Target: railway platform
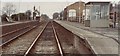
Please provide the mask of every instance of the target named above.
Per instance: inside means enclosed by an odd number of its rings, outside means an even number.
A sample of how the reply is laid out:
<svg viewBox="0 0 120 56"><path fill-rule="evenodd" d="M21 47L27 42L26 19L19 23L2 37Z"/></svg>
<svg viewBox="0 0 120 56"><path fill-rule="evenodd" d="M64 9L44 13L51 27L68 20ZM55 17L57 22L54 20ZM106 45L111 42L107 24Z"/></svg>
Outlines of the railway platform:
<svg viewBox="0 0 120 56"><path fill-rule="evenodd" d="M82 26L79 22L79 25L78 23L65 21L55 20L55 21L61 25L75 34L84 39L87 40L91 47L95 53L96 54L114 54L112 55L116 54L116 56L119 52L118 49L119 43L117 42L118 38L116 37L118 36L117 32L118 34L117 29L112 29L108 28L110 29L104 28L105 29L101 28L91 28Z"/></svg>
<svg viewBox="0 0 120 56"><path fill-rule="evenodd" d="M109 28L105 27L107 28L103 27L104 28L100 27L102 28L98 27L85 27L83 24L76 22L62 21L63 22L69 24L78 28L82 28L81 29L89 31L95 33L99 34L103 36L105 36L111 38L120 43L120 41L118 39L118 28Z"/></svg>

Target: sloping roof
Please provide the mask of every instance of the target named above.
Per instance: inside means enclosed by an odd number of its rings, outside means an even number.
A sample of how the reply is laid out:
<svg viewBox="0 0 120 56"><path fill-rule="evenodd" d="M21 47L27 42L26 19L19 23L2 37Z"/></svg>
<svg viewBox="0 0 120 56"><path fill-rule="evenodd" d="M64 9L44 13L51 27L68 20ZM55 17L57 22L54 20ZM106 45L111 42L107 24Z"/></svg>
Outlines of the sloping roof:
<svg viewBox="0 0 120 56"><path fill-rule="evenodd" d="M85 4L96 3L110 3L110 1L90 1Z"/></svg>
<svg viewBox="0 0 120 56"><path fill-rule="evenodd" d="M72 3L69 5L65 7L71 6L75 4L79 4L79 2L82 3L86 3L82 1L79 1L77 2Z"/></svg>
<svg viewBox="0 0 120 56"><path fill-rule="evenodd" d="M74 4L84 3L86 2L81 1L77 1L79 2L76 2L70 5L70 6Z"/></svg>

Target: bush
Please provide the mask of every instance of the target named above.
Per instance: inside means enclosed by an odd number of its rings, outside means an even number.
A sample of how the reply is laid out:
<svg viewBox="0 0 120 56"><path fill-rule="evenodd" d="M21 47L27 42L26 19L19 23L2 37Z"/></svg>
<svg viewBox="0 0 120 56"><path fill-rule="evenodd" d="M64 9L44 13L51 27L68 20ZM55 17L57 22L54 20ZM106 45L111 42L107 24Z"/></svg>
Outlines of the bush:
<svg viewBox="0 0 120 56"><path fill-rule="evenodd" d="M14 20L12 21L18 21L18 14L14 14L12 16L11 14L11 18Z"/></svg>
<svg viewBox="0 0 120 56"><path fill-rule="evenodd" d="M1 14L1 21L3 22L4 21L8 22L7 19L8 18L7 14L3 14L2 16Z"/></svg>

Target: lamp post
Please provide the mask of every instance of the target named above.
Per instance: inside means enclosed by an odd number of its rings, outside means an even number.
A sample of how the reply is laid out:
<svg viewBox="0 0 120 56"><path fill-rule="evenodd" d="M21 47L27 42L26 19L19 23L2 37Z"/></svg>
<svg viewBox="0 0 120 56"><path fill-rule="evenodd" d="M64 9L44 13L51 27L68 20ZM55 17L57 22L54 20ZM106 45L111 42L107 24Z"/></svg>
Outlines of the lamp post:
<svg viewBox="0 0 120 56"><path fill-rule="evenodd" d="M79 13L78 16L79 14L78 21L79 23L80 21L80 2L81 0L79 2L78 11L79 9Z"/></svg>
<svg viewBox="0 0 120 56"><path fill-rule="evenodd" d="M78 19L79 21L78 22L82 23L82 22L81 18L82 20L80 13L81 15L81 4L80 3L83 1L79 0L79 4L78 9L79 12L78 16L79 15Z"/></svg>
<svg viewBox="0 0 120 56"><path fill-rule="evenodd" d="M2 9L0 9L0 24L3 24L1 23L2 21L1 17L2 13ZM0 0L0 8L2 4L2 3Z"/></svg>
<svg viewBox="0 0 120 56"><path fill-rule="evenodd" d="M114 25L114 28L116 28L116 5L115 0L113 4L114 9L113 13L113 17L114 23L113 21Z"/></svg>

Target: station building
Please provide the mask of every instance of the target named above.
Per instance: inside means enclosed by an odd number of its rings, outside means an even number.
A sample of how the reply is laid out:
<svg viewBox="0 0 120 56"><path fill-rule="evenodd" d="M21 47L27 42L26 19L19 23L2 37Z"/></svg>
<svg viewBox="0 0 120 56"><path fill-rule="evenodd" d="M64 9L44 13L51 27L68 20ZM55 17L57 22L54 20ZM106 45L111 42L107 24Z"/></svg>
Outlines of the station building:
<svg viewBox="0 0 120 56"><path fill-rule="evenodd" d="M85 4L85 9L83 11L84 25L87 27L109 27L109 20L110 6L110 2L106 2L98 1L100 2L94 1L93 2L89 2Z"/></svg>
<svg viewBox="0 0 120 56"><path fill-rule="evenodd" d="M81 23L85 25L83 26L90 27L109 27L110 12L110 9L111 5L109 4L112 4L108 1L104 2L106 1L101 2L103 1L91 1L87 3L85 3L81 1L77 2L76 2L70 5L68 5L65 9L64 7L63 16L63 20L72 21L76 22L80 22Z"/></svg>
<svg viewBox="0 0 120 56"><path fill-rule="evenodd" d="M76 2L68 6L64 9L64 14L63 12L64 16L63 15L64 20L70 21L81 22L82 22L82 18L83 20L82 15L82 14L84 7L85 3L81 1L80 2Z"/></svg>

